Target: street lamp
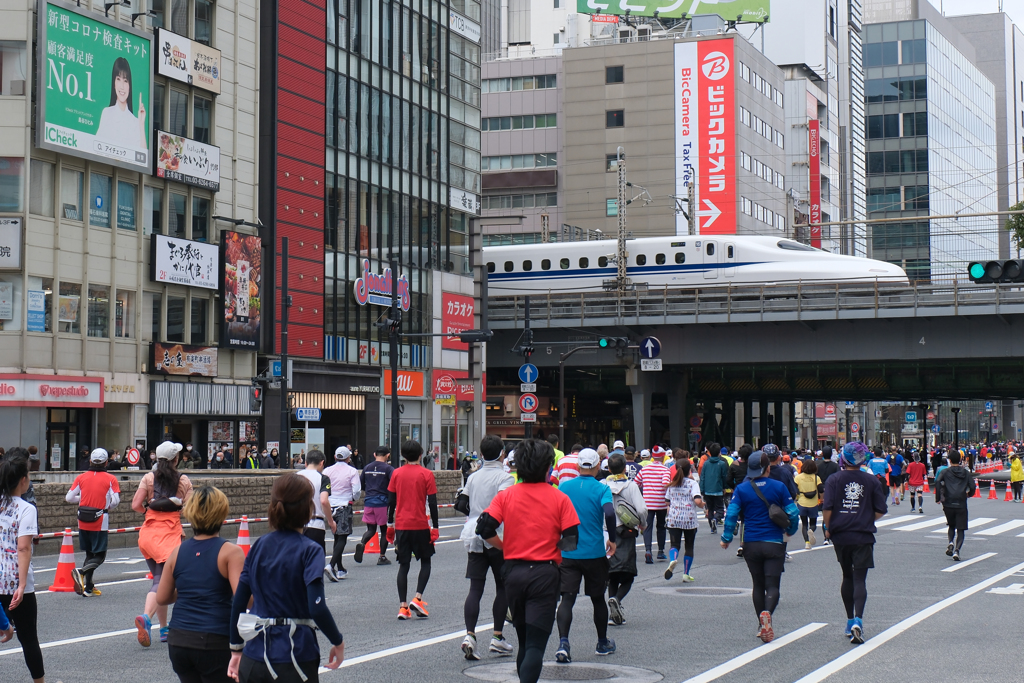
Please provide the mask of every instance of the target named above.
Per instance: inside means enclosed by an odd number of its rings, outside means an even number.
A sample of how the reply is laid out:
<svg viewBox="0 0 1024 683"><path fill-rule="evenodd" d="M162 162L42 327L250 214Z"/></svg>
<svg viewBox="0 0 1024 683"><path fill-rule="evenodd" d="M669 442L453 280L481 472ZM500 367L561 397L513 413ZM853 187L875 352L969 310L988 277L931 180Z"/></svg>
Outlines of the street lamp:
<svg viewBox="0 0 1024 683"><path fill-rule="evenodd" d="M952 407L951 411L954 417L954 448L957 452L959 450L958 443L959 438L958 417L961 411L961 407Z"/></svg>

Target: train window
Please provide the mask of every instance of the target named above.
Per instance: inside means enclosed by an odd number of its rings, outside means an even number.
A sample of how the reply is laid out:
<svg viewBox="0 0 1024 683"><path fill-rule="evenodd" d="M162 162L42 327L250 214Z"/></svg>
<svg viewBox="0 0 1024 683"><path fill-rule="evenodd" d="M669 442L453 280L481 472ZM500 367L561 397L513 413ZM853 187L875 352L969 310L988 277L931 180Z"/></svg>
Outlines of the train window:
<svg viewBox="0 0 1024 683"><path fill-rule="evenodd" d="M532 261L528 260L522 262L522 270L527 272L532 270Z"/></svg>
<svg viewBox="0 0 1024 683"><path fill-rule="evenodd" d="M666 260L665 254L657 254L656 257L656 264L661 265L665 264Z"/></svg>
<svg viewBox="0 0 1024 683"><path fill-rule="evenodd" d="M487 269L488 273L492 273L496 271L495 263L493 262L488 262L487 265Z"/></svg>
<svg viewBox="0 0 1024 683"><path fill-rule="evenodd" d="M798 251L819 251L813 247L791 240L780 240L777 244L778 247L782 249Z"/></svg>
<svg viewBox="0 0 1024 683"><path fill-rule="evenodd" d="M603 268L607 267L608 263L608 257L604 256L602 256L598 258L598 266L602 268Z"/></svg>
<svg viewBox="0 0 1024 683"><path fill-rule="evenodd" d="M675 263L680 264L686 263L685 262L685 253L683 252L677 252L675 255Z"/></svg>
<svg viewBox="0 0 1024 683"><path fill-rule="evenodd" d="M635 258L635 262L637 266L642 266L646 264L646 255L638 254Z"/></svg>
<svg viewBox="0 0 1024 683"><path fill-rule="evenodd" d="M734 246L732 245L728 245L727 248L727 258L731 259L734 258Z"/></svg>
<svg viewBox="0 0 1024 683"><path fill-rule="evenodd" d="M563 269L569 269L570 267L570 260L567 258L564 258L560 259L560 268Z"/></svg>
<svg viewBox="0 0 1024 683"><path fill-rule="evenodd" d="M589 259L586 257L581 257L579 260L579 267L582 268L587 268L589 265Z"/></svg>
<svg viewBox="0 0 1024 683"><path fill-rule="evenodd" d="M541 263L541 266L542 270L550 270L551 266L551 263L549 259L543 259Z"/></svg>
<svg viewBox="0 0 1024 683"><path fill-rule="evenodd" d="M504 264L504 268L505 272L512 272L514 269L514 265L512 261L506 261Z"/></svg>
<svg viewBox="0 0 1024 683"><path fill-rule="evenodd" d="M714 255L715 253L715 244L712 242L708 242L706 245L706 254L710 256Z"/></svg>

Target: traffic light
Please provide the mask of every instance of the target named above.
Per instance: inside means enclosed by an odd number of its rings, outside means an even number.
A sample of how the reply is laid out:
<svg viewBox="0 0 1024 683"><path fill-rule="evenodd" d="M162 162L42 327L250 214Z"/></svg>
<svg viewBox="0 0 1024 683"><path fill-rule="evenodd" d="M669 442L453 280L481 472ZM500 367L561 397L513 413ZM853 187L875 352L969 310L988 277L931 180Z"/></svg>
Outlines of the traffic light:
<svg viewBox="0 0 1024 683"><path fill-rule="evenodd" d="M377 322L376 325L379 329L386 331L389 333L397 332L402 322L402 312L400 308L391 308L386 318Z"/></svg>
<svg viewBox="0 0 1024 683"><path fill-rule="evenodd" d="M598 345L602 348L615 349L626 349L629 345L629 339L624 337L604 337L599 339Z"/></svg>
<svg viewBox="0 0 1024 683"><path fill-rule="evenodd" d="M250 387L249 398L249 403L250 413L256 413L261 412L264 388L258 385L254 385Z"/></svg>
<svg viewBox="0 0 1024 683"><path fill-rule="evenodd" d="M996 283L1024 282L1024 261L1017 259L1009 259L1007 260L992 260L973 262L969 263L968 274L971 282L979 284Z"/></svg>
<svg viewBox="0 0 1024 683"><path fill-rule="evenodd" d="M460 341L464 343L481 343L490 341L493 336L493 331L489 330L467 330L459 333L458 336Z"/></svg>

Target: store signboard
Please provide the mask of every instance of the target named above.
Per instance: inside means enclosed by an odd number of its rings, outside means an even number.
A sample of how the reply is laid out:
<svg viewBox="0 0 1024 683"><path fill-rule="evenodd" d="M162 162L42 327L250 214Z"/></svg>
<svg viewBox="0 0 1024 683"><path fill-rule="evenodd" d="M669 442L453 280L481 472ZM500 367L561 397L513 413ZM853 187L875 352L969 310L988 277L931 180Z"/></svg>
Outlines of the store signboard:
<svg viewBox="0 0 1024 683"><path fill-rule="evenodd" d="M463 351L468 350L468 344L459 341L457 336L452 337L446 335L456 335L461 332L473 329L474 319L474 301L473 297L454 293L442 292L442 331L446 336L442 337L442 348Z"/></svg>
<svg viewBox="0 0 1024 683"><path fill-rule="evenodd" d="M453 10L450 10L449 24L450 30L475 43L480 43L481 37L481 28L479 24L470 20Z"/></svg>
<svg viewBox="0 0 1024 683"><path fill-rule="evenodd" d="M469 372L462 370L434 369L433 374L433 394L436 404L439 400L451 402L439 403L441 405L454 405L454 401L472 401L474 397L473 383L469 378ZM484 373L481 383L484 388L484 395L482 400L486 400L486 373Z"/></svg>
<svg viewBox="0 0 1024 683"><path fill-rule="evenodd" d="M151 241L150 276L152 281L211 289L217 289L218 246L210 244L171 237L160 234L152 234Z"/></svg>
<svg viewBox="0 0 1024 683"><path fill-rule="evenodd" d="M372 272L369 259L363 259L362 268L362 276L355 281L352 288L356 302L361 306L371 304L390 307L392 302L392 272L390 268L385 268L384 272L380 274ZM409 281L407 275L401 275L397 281L397 295L401 309L406 312L411 309L411 299Z"/></svg>
<svg viewBox="0 0 1024 683"><path fill-rule="evenodd" d="M22 223L21 218L0 218L0 270L22 270Z"/></svg>
<svg viewBox="0 0 1024 683"><path fill-rule="evenodd" d="M74 377L46 375L10 374L0 374L0 406L29 406L99 408L104 406L104 382L103 378L85 377Z"/></svg>
<svg viewBox="0 0 1024 683"><path fill-rule="evenodd" d="M166 77L198 87L217 94L221 93L221 51L164 29L160 28L157 33L156 51L157 73Z"/></svg>
<svg viewBox="0 0 1024 683"><path fill-rule="evenodd" d="M220 148L212 145L207 145L191 139L158 130L157 137L156 175L162 178L218 192L220 188Z"/></svg>
<svg viewBox="0 0 1024 683"><path fill-rule="evenodd" d="M808 122L809 134L809 146L810 216L809 221L811 223L810 236L811 247L821 248L822 229L820 223L822 218L821 205L820 141L820 123L817 119L813 119Z"/></svg>
<svg viewBox="0 0 1024 683"><path fill-rule="evenodd" d="M214 347L155 342L152 345L151 366L153 374L213 377L217 376L218 366L218 348Z"/></svg>
<svg viewBox="0 0 1024 683"><path fill-rule="evenodd" d="M0 282L0 321L9 320L13 320L14 315L13 294L14 296L13 283L5 282Z"/></svg>
<svg viewBox="0 0 1024 683"><path fill-rule="evenodd" d="M96 13L58 0L46 0L39 4L37 40L38 49L37 120L37 147L113 165L147 174L151 172L151 155L152 35Z"/></svg>
<svg viewBox="0 0 1024 683"><path fill-rule="evenodd" d="M761 23L767 22L770 14L770 0L690 0L686 1L636 0L628 3L623 0L577 0L577 12L582 14L648 16L677 19L686 16L716 14L729 21L735 21L739 17L741 21Z"/></svg>
<svg viewBox="0 0 1024 683"><path fill-rule="evenodd" d="M27 330L31 332L45 332L46 301L46 294L44 290L28 290L27 295Z"/></svg>
<svg viewBox="0 0 1024 683"><path fill-rule="evenodd" d="M262 257L262 241L260 237L229 231L222 233L221 251L224 271L222 275L222 293L221 337L220 346L258 351L260 342Z"/></svg>
<svg viewBox="0 0 1024 683"><path fill-rule="evenodd" d="M417 371L410 371L400 370L398 373L398 396L424 397L425 373ZM392 382L390 369L384 371L383 391L385 398L391 395Z"/></svg>

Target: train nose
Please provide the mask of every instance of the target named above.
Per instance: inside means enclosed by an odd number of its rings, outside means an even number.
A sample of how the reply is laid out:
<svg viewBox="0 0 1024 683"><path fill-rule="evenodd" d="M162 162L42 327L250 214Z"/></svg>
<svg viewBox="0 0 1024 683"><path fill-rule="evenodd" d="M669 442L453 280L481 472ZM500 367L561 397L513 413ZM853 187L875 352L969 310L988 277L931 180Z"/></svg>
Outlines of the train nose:
<svg viewBox="0 0 1024 683"><path fill-rule="evenodd" d="M867 272L870 277L882 280L907 280L906 272L899 266L886 262L875 260L869 260Z"/></svg>

